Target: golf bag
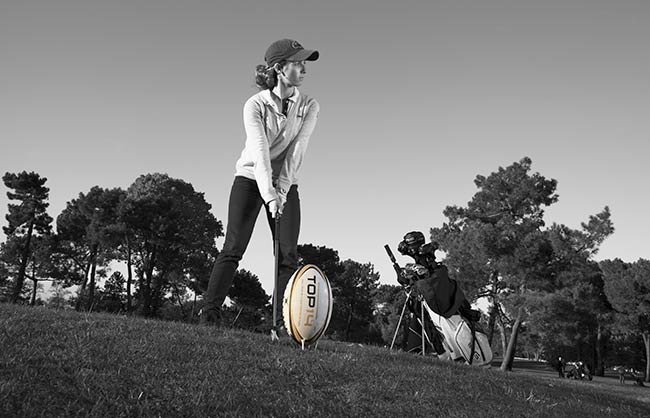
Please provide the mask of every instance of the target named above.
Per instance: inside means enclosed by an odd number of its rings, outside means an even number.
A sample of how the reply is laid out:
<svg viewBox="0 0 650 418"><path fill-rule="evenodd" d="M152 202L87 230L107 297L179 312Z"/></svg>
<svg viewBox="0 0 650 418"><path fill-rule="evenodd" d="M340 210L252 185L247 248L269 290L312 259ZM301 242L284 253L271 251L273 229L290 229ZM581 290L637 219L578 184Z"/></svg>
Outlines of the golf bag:
<svg viewBox="0 0 650 418"><path fill-rule="evenodd" d="M487 366L491 363L493 355L486 334L482 332L479 325L475 320L465 317L458 312L448 317L436 313L422 296L412 289L407 291L407 301L405 302L410 320L404 335L406 339L406 348L409 352L425 354L436 354L438 358L453 361L457 361L478 366ZM399 330L399 325L396 334Z"/></svg>
<svg viewBox="0 0 650 418"><path fill-rule="evenodd" d="M402 268L398 265L388 244L385 248L392 262L398 277L398 282L404 287L407 296L391 347L392 348L407 307L408 307L410 319L407 332L405 333L407 350L420 352L424 355L427 350L436 352L438 357L454 361L463 361L471 365L486 366L492 362L492 352L486 335L479 328L480 312L472 310L457 282L449 278L447 269L444 265L435 262L434 252L437 248L434 243L424 244L424 235L418 232L411 232L406 235L398 248L401 253L413 257L417 263L411 263Z"/></svg>
<svg viewBox="0 0 650 418"><path fill-rule="evenodd" d="M458 314L453 315L448 318L439 315L429 308L428 304L424 301L423 305L435 327L439 330L443 337L442 343L450 360L455 361L463 360L469 364L480 366L489 365L492 360L492 353L488 339L486 334L481 331L476 329L478 324L467 319Z"/></svg>

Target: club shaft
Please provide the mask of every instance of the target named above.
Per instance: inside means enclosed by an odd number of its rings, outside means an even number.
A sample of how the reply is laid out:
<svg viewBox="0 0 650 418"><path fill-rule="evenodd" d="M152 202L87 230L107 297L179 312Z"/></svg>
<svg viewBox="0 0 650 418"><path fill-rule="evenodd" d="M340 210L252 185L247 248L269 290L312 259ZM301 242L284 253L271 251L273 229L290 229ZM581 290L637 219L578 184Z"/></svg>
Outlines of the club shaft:
<svg viewBox="0 0 650 418"><path fill-rule="evenodd" d="M279 270L279 259L280 239L279 241L280 219L279 214L276 214L275 220L274 243L274 273L273 308L273 313L272 317L273 319L272 329L276 330L277 320L277 314L278 294Z"/></svg>

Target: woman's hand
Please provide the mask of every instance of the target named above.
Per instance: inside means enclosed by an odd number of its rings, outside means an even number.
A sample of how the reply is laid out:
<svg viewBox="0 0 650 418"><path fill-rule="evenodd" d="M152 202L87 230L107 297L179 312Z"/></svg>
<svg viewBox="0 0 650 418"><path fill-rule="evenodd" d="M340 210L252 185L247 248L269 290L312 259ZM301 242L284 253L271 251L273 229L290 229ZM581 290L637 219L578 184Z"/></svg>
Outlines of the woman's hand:
<svg viewBox="0 0 650 418"><path fill-rule="evenodd" d="M274 199L269 202L269 211L272 217L275 218L281 215L282 213L282 206L279 201L279 199Z"/></svg>
<svg viewBox="0 0 650 418"><path fill-rule="evenodd" d="M287 201L287 196L286 192L282 191L283 190L278 190L277 193L280 209L281 212Z"/></svg>

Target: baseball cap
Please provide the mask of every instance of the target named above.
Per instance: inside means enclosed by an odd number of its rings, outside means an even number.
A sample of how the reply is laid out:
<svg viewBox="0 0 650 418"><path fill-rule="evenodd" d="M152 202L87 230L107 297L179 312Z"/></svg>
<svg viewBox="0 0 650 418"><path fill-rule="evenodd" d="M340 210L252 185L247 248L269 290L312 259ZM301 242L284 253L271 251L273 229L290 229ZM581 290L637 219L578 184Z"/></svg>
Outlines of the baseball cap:
<svg viewBox="0 0 650 418"><path fill-rule="evenodd" d="M266 51L264 59L269 67L284 60L291 61L316 61L319 57L319 51L306 49L298 42L291 39L281 39L271 44Z"/></svg>

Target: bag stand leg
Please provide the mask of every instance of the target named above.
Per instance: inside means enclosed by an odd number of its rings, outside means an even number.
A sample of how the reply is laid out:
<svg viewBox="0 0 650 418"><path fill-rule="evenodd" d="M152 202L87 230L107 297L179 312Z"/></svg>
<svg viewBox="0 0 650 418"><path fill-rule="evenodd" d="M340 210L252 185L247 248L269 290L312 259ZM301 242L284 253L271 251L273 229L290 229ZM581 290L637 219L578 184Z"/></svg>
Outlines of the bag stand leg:
<svg viewBox="0 0 650 418"><path fill-rule="evenodd" d="M406 294L406 299L402 309L394 335L392 341L390 348L390 350L392 350L398 333L400 328L401 323L409 300L410 299L411 291L407 291Z"/></svg>
<svg viewBox="0 0 650 418"><path fill-rule="evenodd" d="M431 342L426 332L425 325L425 309L424 305L421 300L420 304L421 308L420 314L421 338L422 355L425 356L426 354L426 346L427 340L430 344ZM390 350L393 350L394 344L402 322L407 306L412 294L412 290L408 290L406 293L406 299L403 306L393 338L391 343ZM418 295L418 299L422 297Z"/></svg>
<svg viewBox="0 0 650 418"><path fill-rule="evenodd" d="M425 332L426 333L425 327L424 316L424 304L420 302L421 310L421 331L422 351L422 356L426 356Z"/></svg>

